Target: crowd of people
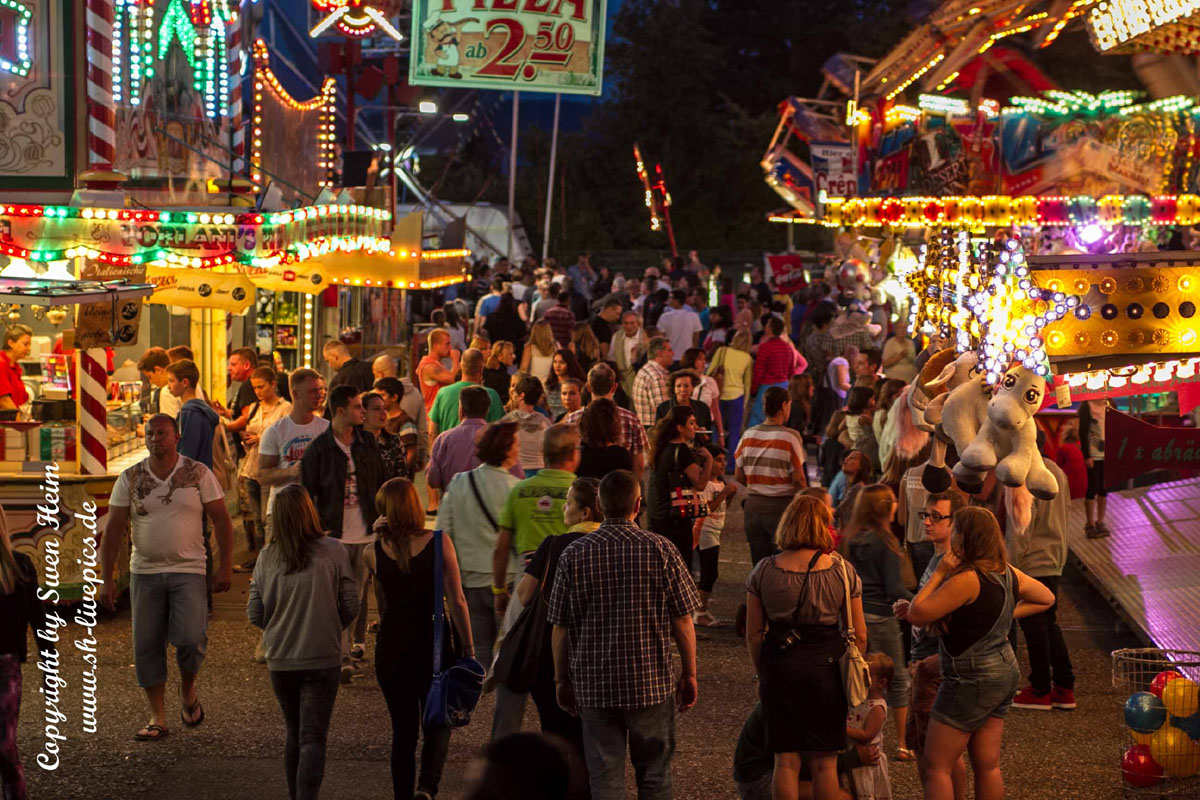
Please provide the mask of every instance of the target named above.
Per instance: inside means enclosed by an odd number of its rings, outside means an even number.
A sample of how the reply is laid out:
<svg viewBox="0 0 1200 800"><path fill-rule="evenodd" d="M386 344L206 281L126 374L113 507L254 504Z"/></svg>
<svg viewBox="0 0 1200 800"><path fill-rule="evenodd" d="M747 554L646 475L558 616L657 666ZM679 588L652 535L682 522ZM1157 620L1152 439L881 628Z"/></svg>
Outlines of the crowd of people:
<svg viewBox="0 0 1200 800"><path fill-rule="evenodd" d="M1066 558L1066 490L1053 501L1035 500L1029 530L1014 544L1003 489L990 480L977 494L926 492L919 477L930 450L897 447L898 395L938 343L921 349L901 325L877 326L871 308L844 300L820 277L791 297L775 295L758 267L736 291L726 281L709 307L710 273L695 253L629 277L595 267L584 253L571 266L497 263L447 291L407 347L362 361L338 340L322 349L331 378L307 367L278 375L249 348L230 354L231 404L210 403L199 389L199 370L188 348L149 348L137 365L148 382L147 457L121 474L112 492L101 554L107 607L117 602L116 563L128 527L132 534L130 590L136 675L150 711L136 739L158 741L174 729L166 713L167 645L173 645L181 677L179 723L191 728L205 721L197 680L205 657L211 594L228 590L235 570L252 573L247 618L263 632L252 657L265 665L286 726L284 768L291 798L318 796L336 693L373 670L392 723L391 774L397 800L432 800L438 793L452 729L429 725L424 706L435 670L472 657L484 666L495 702L487 769L497 782L476 797L538 796L514 761L543 754L563 797L623 798L626 753L635 767L639 797L670 798L676 715L698 702L696 628L735 625L747 644L760 699L738 737L733 776L742 798L889 798L888 761L917 762L927 798L963 798L967 751L981 799L1004 795L997 758L1007 709L1074 708L1072 665L1054 615L1054 591ZM38 625L39 604L28 600L29 560L12 552L4 535L0 548L0 744L15 681L17 701L26 624ZM738 499L753 567L744 589L723 598L739 612L723 620L713 606L728 508ZM866 655L872 679L865 702L849 707L840 665L851 644ZM251 560L236 565L226 493L234 493ZM1029 645L1031 684L1018 692L1016 619ZM520 728L530 696L548 740L530 741ZM6 785L22 786L14 746L0 751ZM1090 460L1103 451L1101 423L1084 433ZM880 752L889 714L899 747L893 755ZM435 586L445 597L444 630L434 630ZM1103 498L1089 516L1090 534L1103 525ZM435 635L450 643L432 668Z"/></svg>

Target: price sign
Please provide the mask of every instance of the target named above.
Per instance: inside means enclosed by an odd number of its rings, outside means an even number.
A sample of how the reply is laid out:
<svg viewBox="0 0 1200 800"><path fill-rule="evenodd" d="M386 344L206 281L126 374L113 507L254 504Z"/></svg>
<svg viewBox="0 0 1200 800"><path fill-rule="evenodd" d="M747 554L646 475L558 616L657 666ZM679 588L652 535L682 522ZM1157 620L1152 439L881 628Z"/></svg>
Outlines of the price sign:
<svg viewBox="0 0 1200 800"><path fill-rule="evenodd" d="M606 0L414 0L409 83L419 85L600 95L602 86Z"/></svg>

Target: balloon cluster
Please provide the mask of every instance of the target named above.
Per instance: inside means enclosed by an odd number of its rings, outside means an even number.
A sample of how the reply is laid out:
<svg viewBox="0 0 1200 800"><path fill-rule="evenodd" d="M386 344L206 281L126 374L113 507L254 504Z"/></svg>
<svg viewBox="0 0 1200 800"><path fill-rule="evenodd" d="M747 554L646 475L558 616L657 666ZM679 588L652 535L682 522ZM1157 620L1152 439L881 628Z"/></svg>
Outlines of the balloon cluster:
<svg viewBox="0 0 1200 800"><path fill-rule="evenodd" d="M1133 741L1122 757L1122 772L1125 782L1131 786L1142 788L1158 785L1165 777L1186 778L1200 773L1200 685L1172 669L1157 674L1147 691L1133 693L1125 702L1124 717Z"/></svg>

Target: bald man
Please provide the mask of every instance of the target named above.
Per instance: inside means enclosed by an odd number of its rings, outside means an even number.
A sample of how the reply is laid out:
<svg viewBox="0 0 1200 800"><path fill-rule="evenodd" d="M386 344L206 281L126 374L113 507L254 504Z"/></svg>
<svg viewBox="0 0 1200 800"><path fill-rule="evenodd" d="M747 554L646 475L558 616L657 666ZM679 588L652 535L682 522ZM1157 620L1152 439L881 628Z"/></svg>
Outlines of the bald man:
<svg viewBox="0 0 1200 800"><path fill-rule="evenodd" d="M472 348L464 352L461 361L462 380L444 387L438 393L429 414L430 420L430 436L435 439L438 433L451 429L459 424L459 396L465 387L482 385L484 357L480 350ZM485 387L490 399L490 408L485 420L494 422L504 415L503 405L499 396L495 390Z"/></svg>
<svg viewBox="0 0 1200 800"><path fill-rule="evenodd" d="M350 385L355 387L360 393L372 390L374 382L371 366L352 356L345 344L337 340L332 340L325 343L323 353L325 359L335 373L328 385L329 392L341 385Z"/></svg>
<svg viewBox="0 0 1200 800"><path fill-rule="evenodd" d="M386 352L377 356L372 363L372 369L374 380L377 381L385 377L398 377L397 360Z"/></svg>

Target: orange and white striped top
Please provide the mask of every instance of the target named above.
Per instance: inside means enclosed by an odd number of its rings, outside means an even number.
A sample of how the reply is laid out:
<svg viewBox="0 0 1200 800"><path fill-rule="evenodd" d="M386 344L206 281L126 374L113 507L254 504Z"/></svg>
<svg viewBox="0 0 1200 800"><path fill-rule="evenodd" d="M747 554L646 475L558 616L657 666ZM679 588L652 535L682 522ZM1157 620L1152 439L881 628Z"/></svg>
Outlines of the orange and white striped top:
<svg viewBox="0 0 1200 800"><path fill-rule="evenodd" d="M736 466L745 473L748 495L783 497L791 495L797 490L792 475L805 475L805 450L801 435L793 429L785 426L764 423L750 428L743 434L735 455Z"/></svg>

